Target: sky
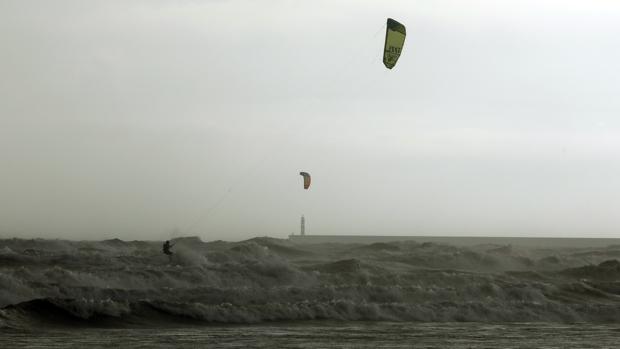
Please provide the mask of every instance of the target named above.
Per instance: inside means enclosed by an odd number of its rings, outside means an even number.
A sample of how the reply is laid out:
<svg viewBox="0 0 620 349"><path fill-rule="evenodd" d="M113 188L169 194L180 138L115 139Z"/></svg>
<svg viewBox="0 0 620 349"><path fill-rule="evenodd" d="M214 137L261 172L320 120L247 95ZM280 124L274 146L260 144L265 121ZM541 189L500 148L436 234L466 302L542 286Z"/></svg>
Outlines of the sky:
<svg viewBox="0 0 620 349"><path fill-rule="evenodd" d="M2 0L0 6L0 237L84 239L161 239L194 234L206 240L238 240L259 236L285 237L298 232L300 215L305 214L308 234L592 237L620 237L620 99L617 95L620 85L620 4L610 0L444 0L342 1L242 0L56 1ZM407 38L398 64L390 71L381 64L386 20L390 16L407 26ZM303 191L300 170L313 176L312 188Z"/></svg>

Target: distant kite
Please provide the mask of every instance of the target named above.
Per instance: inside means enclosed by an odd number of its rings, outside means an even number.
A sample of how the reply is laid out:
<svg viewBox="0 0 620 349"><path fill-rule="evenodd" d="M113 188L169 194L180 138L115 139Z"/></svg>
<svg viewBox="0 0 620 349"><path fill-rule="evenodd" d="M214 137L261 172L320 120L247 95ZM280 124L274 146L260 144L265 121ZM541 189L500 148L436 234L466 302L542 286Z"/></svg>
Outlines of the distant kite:
<svg viewBox="0 0 620 349"><path fill-rule="evenodd" d="M395 20L388 18L387 21L386 33L384 49L383 63L388 69L392 69L396 64L401 54L405 39L406 35L406 30L404 25Z"/></svg>
<svg viewBox="0 0 620 349"><path fill-rule="evenodd" d="M303 177L304 183L304 189L308 189L311 183L311 177L309 173L305 172L300 172L299 174Z"/></svg>

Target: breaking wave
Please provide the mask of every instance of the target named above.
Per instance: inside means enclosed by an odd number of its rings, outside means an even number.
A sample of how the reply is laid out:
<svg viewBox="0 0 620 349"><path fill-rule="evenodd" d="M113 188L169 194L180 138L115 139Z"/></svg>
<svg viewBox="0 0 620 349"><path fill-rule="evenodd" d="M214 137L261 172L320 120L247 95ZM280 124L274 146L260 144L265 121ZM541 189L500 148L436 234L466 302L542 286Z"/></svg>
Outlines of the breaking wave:
<svg viewBox="0 0 620 349"><path fill-rule="evenodd" d="M284 240L258 238L238 243L216 242L205 243L196 238L177 239L171 262L161 253L159 243L149 242L110 240L98 242L81 242L34 240L2 240L0 246L0 328L25 328L45 324L49 326L97 326L112 327L172 325L182 323L257 323L270 321L323 320L368 320L446 322L460 321L513 322L547 321L560 322L616 322L620 320L620 262L604 259L618 251L610 249L592 250L590 261L598 259L598 264L583 265L583 251L539 251L497 246L464 249L446 245L405 243L361 245L294 245Z"/></svg>

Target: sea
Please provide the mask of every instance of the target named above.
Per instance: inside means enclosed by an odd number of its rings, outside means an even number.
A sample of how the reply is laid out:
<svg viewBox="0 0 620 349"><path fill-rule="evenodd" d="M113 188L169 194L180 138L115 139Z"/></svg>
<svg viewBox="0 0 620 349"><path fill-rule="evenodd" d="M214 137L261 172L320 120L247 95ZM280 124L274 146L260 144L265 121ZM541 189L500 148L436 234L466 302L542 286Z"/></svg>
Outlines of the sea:
<svg viewBox="0 0 620 349"><path fill-rule="evenodd" d="M473 323L354 322L301 322L252 325L207 326L176 328L107 329L79 328L15 330L0 330L0 348L215 348L451 348L455 349L476 348L562 348L620 348L620 324L578 324L522 323L495 324Z"/></svg>

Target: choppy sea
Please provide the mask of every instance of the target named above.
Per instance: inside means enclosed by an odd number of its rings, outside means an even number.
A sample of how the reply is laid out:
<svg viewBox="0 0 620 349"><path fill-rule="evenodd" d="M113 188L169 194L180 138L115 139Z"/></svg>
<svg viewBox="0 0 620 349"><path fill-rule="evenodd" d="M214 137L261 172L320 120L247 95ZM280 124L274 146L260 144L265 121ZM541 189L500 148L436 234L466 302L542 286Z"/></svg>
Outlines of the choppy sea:
<svg viewBox="0 0 620 349"><path fill-rule="evenodd" d="M230 326L211 326L182 328L132 329L103 329L84 328L56 330L0 330L0 348L6 348L452 348L456 349L473 348L613 348L620 348L620 324L595 325L591 324L512 323L506 324L452 323L333 322L283 323L264 325Z"/></svg>

